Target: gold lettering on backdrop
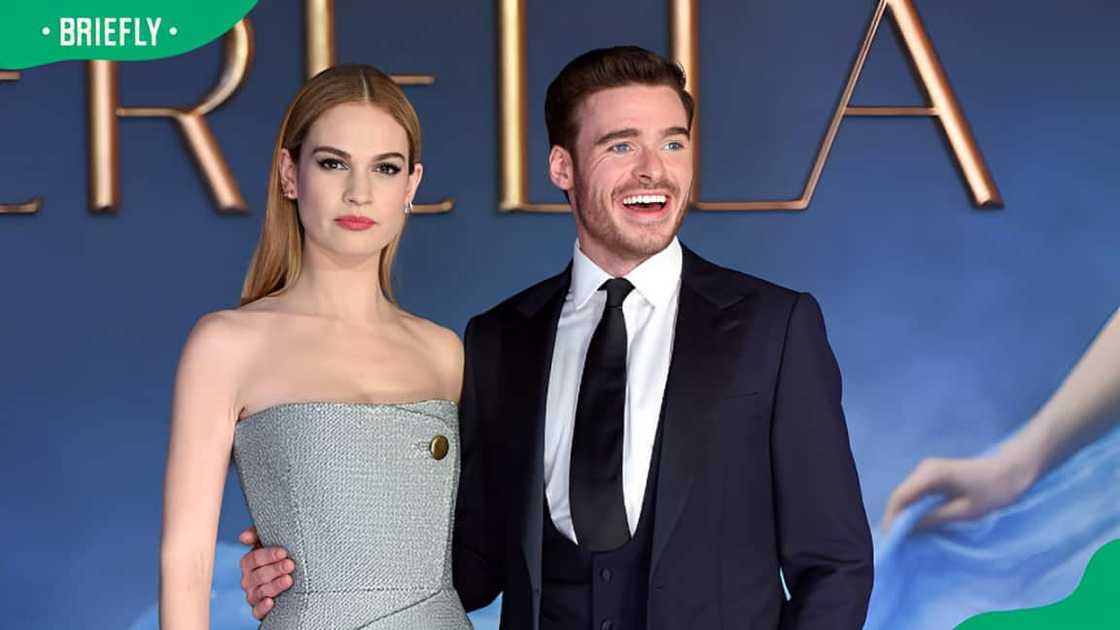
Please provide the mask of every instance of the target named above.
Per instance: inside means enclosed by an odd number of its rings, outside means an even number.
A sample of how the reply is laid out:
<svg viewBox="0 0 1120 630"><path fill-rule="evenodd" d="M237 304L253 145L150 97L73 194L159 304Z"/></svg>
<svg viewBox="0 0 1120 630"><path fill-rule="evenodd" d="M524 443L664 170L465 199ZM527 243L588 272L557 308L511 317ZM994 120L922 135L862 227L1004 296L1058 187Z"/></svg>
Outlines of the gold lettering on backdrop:
<svg viewBox="0 0 1120 630"><path fill-rule="evenodd" d="M698 107L693 132L696 170L691 202L701 210L803 210L809 206L843 119L848 116L917 116L937 118L977 206L1002 208L1003 201L912 0L880 0L800 197L791 200L699 201L700 182L698 117L700 101L697 0L669 0L671 57L683 66ZM247 212L246 204L204 117L225 102L243 83L252 61L254 42L250 22L245 18L225 35L223 69L218 83L202 101L189 110L166 107L119 107L116 62L96 61L88 63L90 163L89 205L94 212L111 211L119 205L118 117L164 117L176 120L222 212ZM526 41L524 0L498 0L499 36L500 211L561 212L570 210L566 203L531 203L528 198L526 95ZM930 106L852 106L850 102L882 20L889 8L930 102ZM334 0L305 0L307 49L306 72L308 77L336 63ZM0 214L26 214L38 212L43 201L38 196L28 203L0 205ZM401 85L431 85L435 78L429 75L392 75ZM450 198L435 204L417 204L417 212L447 212L454 204ZM0 81L18 81L20 73L0 71Z"/></svg>
<svg viewBox="0 0 1120 630"><path fill-rule="evenodd" d="M699 98L699 80L698 13L696 0L670 0L670 57L679 64L686 74L686 88L694 98L694 108L689 139L694 159L693 185L690 194L690 201L695 207L699 191L700 173L699 166L700 145L699 122L700 105Z"/></svg>
<svg viewBox="0 0 1120 630"><path fill-rule="evenodd" d="M305 78L309 79L323 70L336 64L335 31L335 0L305 0Z"/></svg>
<svg viewBox="0 0 1120 630"><path fill-rule="evenodd" d="M22 203L12 204L6 204L0 203L0 214L31 214L40 211L42 201L40 197L35 197L31 201ZM16 72L0 71L0 82L7 81L17 81L20 77L20 73Z"/></svg>
<svg viewBox="0 0 1120 630"><path fill-rule="evenodd" d="M702 101L700 97L697 0L669 0L671 57L686 71L689 90L696 100L696 115L693 122L692 145L696 163L691 205L700 210L803 210L809 206L842 121L847 116L925 116L938 118L977 206L986 208L1002 207L1002 200L924 27L911 0L880 0L847 83L800 197L789 200L760 200L720 202L699 200L700 178L699 112ZM499 0L500 123L502 136L500 143L500 211L560 212L569 210L567 204L541 204L528 202L524 0ZM889 7L931 102L929 107L855 107L849 103L884 15Z"/></svg>
<svg viewBox="0 0 1120 630"><path fill-rule="evenodd" d="M200 102L189 109L166 107L119 107L117 62L88 61L89 98L90 178L89 202L91 210L97 212L113 211L119 204L119 118L155 117L172 119L179 125L189 148L208 184L221 212L230 213L247 213L247 205L205 117L231 97L244 81L252 62L254 47L253 31L249 19L245 18L238 22L223 38L224 50L223 67L218 82Z"/></svg>
<svg viewBox="0 0 1120 630"><path fill-rule="evenodd" d="M695 201L695 207L705 210L803 210L810 204L844 116L921 116L937 118L945 132L954 155L977 206L984 208L998 208L1003 206L1003 201L966 120L912 0L880 0L842 95L820 147L818 155L800 197L792 200L720 202ZM930 98L931 107L864 107L850 106L850 101L887 8L895 19L907 51ZM694 198L698 196L699 182L697 177L693 187Z"/></svg>
<svg viewBox="0 0 1120 630"><path fill-rule="evenodd" d="M567 203L533 203L528 200L528 181L527 160L528 144L526 91L526 51L524 0L499 0L499 123L500 127L499 154L500 174L499 211L564 212L571 210Z"/></svg>
<svg viewBox="0 0 1120 630"><path fill-rule="evenodd" d="M335 0L305 0L306 73L305 78L309 79L328 67L336 66L337 60L335 29ZM395 75L390 75L398 85L432 85L436 79L431 75L413 74Z"/></svg>
<svg viewBox="0 0 1120 630"><path fill-rule="evenodd" d="M309 79L325 69L336 65L337 59L335 21L335 0L305 0L305 38L306 42L305 77ZM390 75L398 85L432 85L436 79L431 75L405 74L407 75ZM446 198L434 204L416 204L413 210L417 213L442 213L453 209L454 201L450 198Z"/></svg>
<svg viewBox="0 0 1120 630"><path fill-rule="evenodd" d="M535 203L529 201L528 180L528 149L525 10L523 0L499 0L499 124L501 137L499 143L500 187L499 210L504 212L515 211L540 212L562 212L571 211L567 203ZM669 0L671 43L671 55L685 70L689 90L694 96L698 95L699 66L696 0ZM698 119L699 99L697 99L692 125L691 140L694 155L698 155L699 149ZM697 188L696 179L692 191L694 206ZM695 170L698 175L699 163L697 159Z"/></svg>

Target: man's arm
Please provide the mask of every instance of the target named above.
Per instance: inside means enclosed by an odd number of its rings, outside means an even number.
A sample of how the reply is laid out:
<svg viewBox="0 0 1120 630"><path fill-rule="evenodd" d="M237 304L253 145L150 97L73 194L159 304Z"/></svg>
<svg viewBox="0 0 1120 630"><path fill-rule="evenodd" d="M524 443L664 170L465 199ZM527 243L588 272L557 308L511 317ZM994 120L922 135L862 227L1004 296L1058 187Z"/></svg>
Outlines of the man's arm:
<svg viewBox="0 0 1120 630"><path fill-rule="evenodd" d="M801 294L795 303L789 321L778 380L771 441L780 560L791 599L783 605L780 627L784 630L860 630L864 623L873 580L873 556L871 539L841 405L841 374L827 340L820 308L811 295Z"/></svg>
<svg viewBox="0 0 1120 630"><path fill-rule="evenodd" d="M457 500L453 541L453 563L454 585L466 610L474 610L490 604L501 591L504 584L503 548L500 528L503 521L500 515L493 514L494 507L489 499L494 490L489 487L485 461L482 410L478 397L479 391L478 370L480 357L487 357L486 351L480 338L478 317L468 323L464 337L465 357L463 389L460 399L460 445L461 469Z"/></svg>

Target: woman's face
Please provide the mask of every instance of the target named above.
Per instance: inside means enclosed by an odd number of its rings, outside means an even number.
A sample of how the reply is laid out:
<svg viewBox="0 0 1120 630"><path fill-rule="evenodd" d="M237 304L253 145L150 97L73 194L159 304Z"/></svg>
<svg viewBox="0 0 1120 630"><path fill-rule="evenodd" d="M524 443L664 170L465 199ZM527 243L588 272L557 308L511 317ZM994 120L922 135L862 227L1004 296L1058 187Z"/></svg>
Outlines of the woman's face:
<svg viewBox="0 0 1120 630"><path fill-rule="evenodd" d="M284 190L294 194L297 200L299 219L304 229L305 248L319 250L340 259L363 259L376 255L399 234L405 221L404 206L411 201L421 178L422 168L417 163L412 174L408 172L408 139L404 128L383 109L364 103L345 103L327 110L311 126L300 148L299 162L295 164L286 148L281 155L281 180Z"/></svg>

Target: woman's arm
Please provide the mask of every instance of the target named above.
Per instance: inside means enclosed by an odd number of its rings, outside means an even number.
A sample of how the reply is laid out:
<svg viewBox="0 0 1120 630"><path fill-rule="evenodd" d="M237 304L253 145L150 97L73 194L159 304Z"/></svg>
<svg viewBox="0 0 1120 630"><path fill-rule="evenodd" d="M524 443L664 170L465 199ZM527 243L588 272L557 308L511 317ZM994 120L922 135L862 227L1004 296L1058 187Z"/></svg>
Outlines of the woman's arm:
<svg viewBox="0 0 1120 630"><path fill-rule="evenodd" d="M221 499L228 468L237 413L238 353L238 336L228 314L215 313L201 319L188 338L181 357L176 379L164 493L164 509L160 556L160 625L162 630L204 629L209 627L209 605L214 555Z"/></svg>
<svg viewBox="0 0 1120 630"><path fill-rule="evenodd" d="M1002 448L1008 458L1019 460L1031 469L1032 481L1104 432L1115 422L1120 411L1120 310L1106 324L1059 388L1028 424Z"/></svg>
<svg viewBox="0 0 1120 630"><path fill-rule="evenodd" d="M984 457L957 459L930 458L923 461L893 492L884 515L884 529L888 528L900 511L920 498L930 494L943 494L948 500L923 521L923 527L949 521L978 517L1014 501L1048 470L1112 426L1120 415L1120 310L1106 324L1059 388L1026 425L994 454Z"/></svg>

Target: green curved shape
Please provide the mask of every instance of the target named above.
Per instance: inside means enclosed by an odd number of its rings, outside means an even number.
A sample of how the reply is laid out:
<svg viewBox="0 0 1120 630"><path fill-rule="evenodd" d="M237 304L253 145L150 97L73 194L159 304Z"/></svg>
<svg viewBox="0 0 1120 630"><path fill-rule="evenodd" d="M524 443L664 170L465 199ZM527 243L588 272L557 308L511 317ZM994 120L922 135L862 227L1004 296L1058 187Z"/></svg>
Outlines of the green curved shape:
<svg viewBox="0 0 1120 630"><path fill-rule="evenodd" d="M970 618L958 626L955 630L1098 630L1120 628L1120 538L1106 544L1094 553L1078 586L1070 596L1052 605L1020 610L984 613Z"/></svg>
<svg viewBox="0 0 1120 630"><path fill-rule="evenodd" d="M145 61L183 54L213 41L230 29L254 7L257 0L42 0L38 1L16 0L5 4L0 15L0 69L18 70L66 60Z"/></svg>

